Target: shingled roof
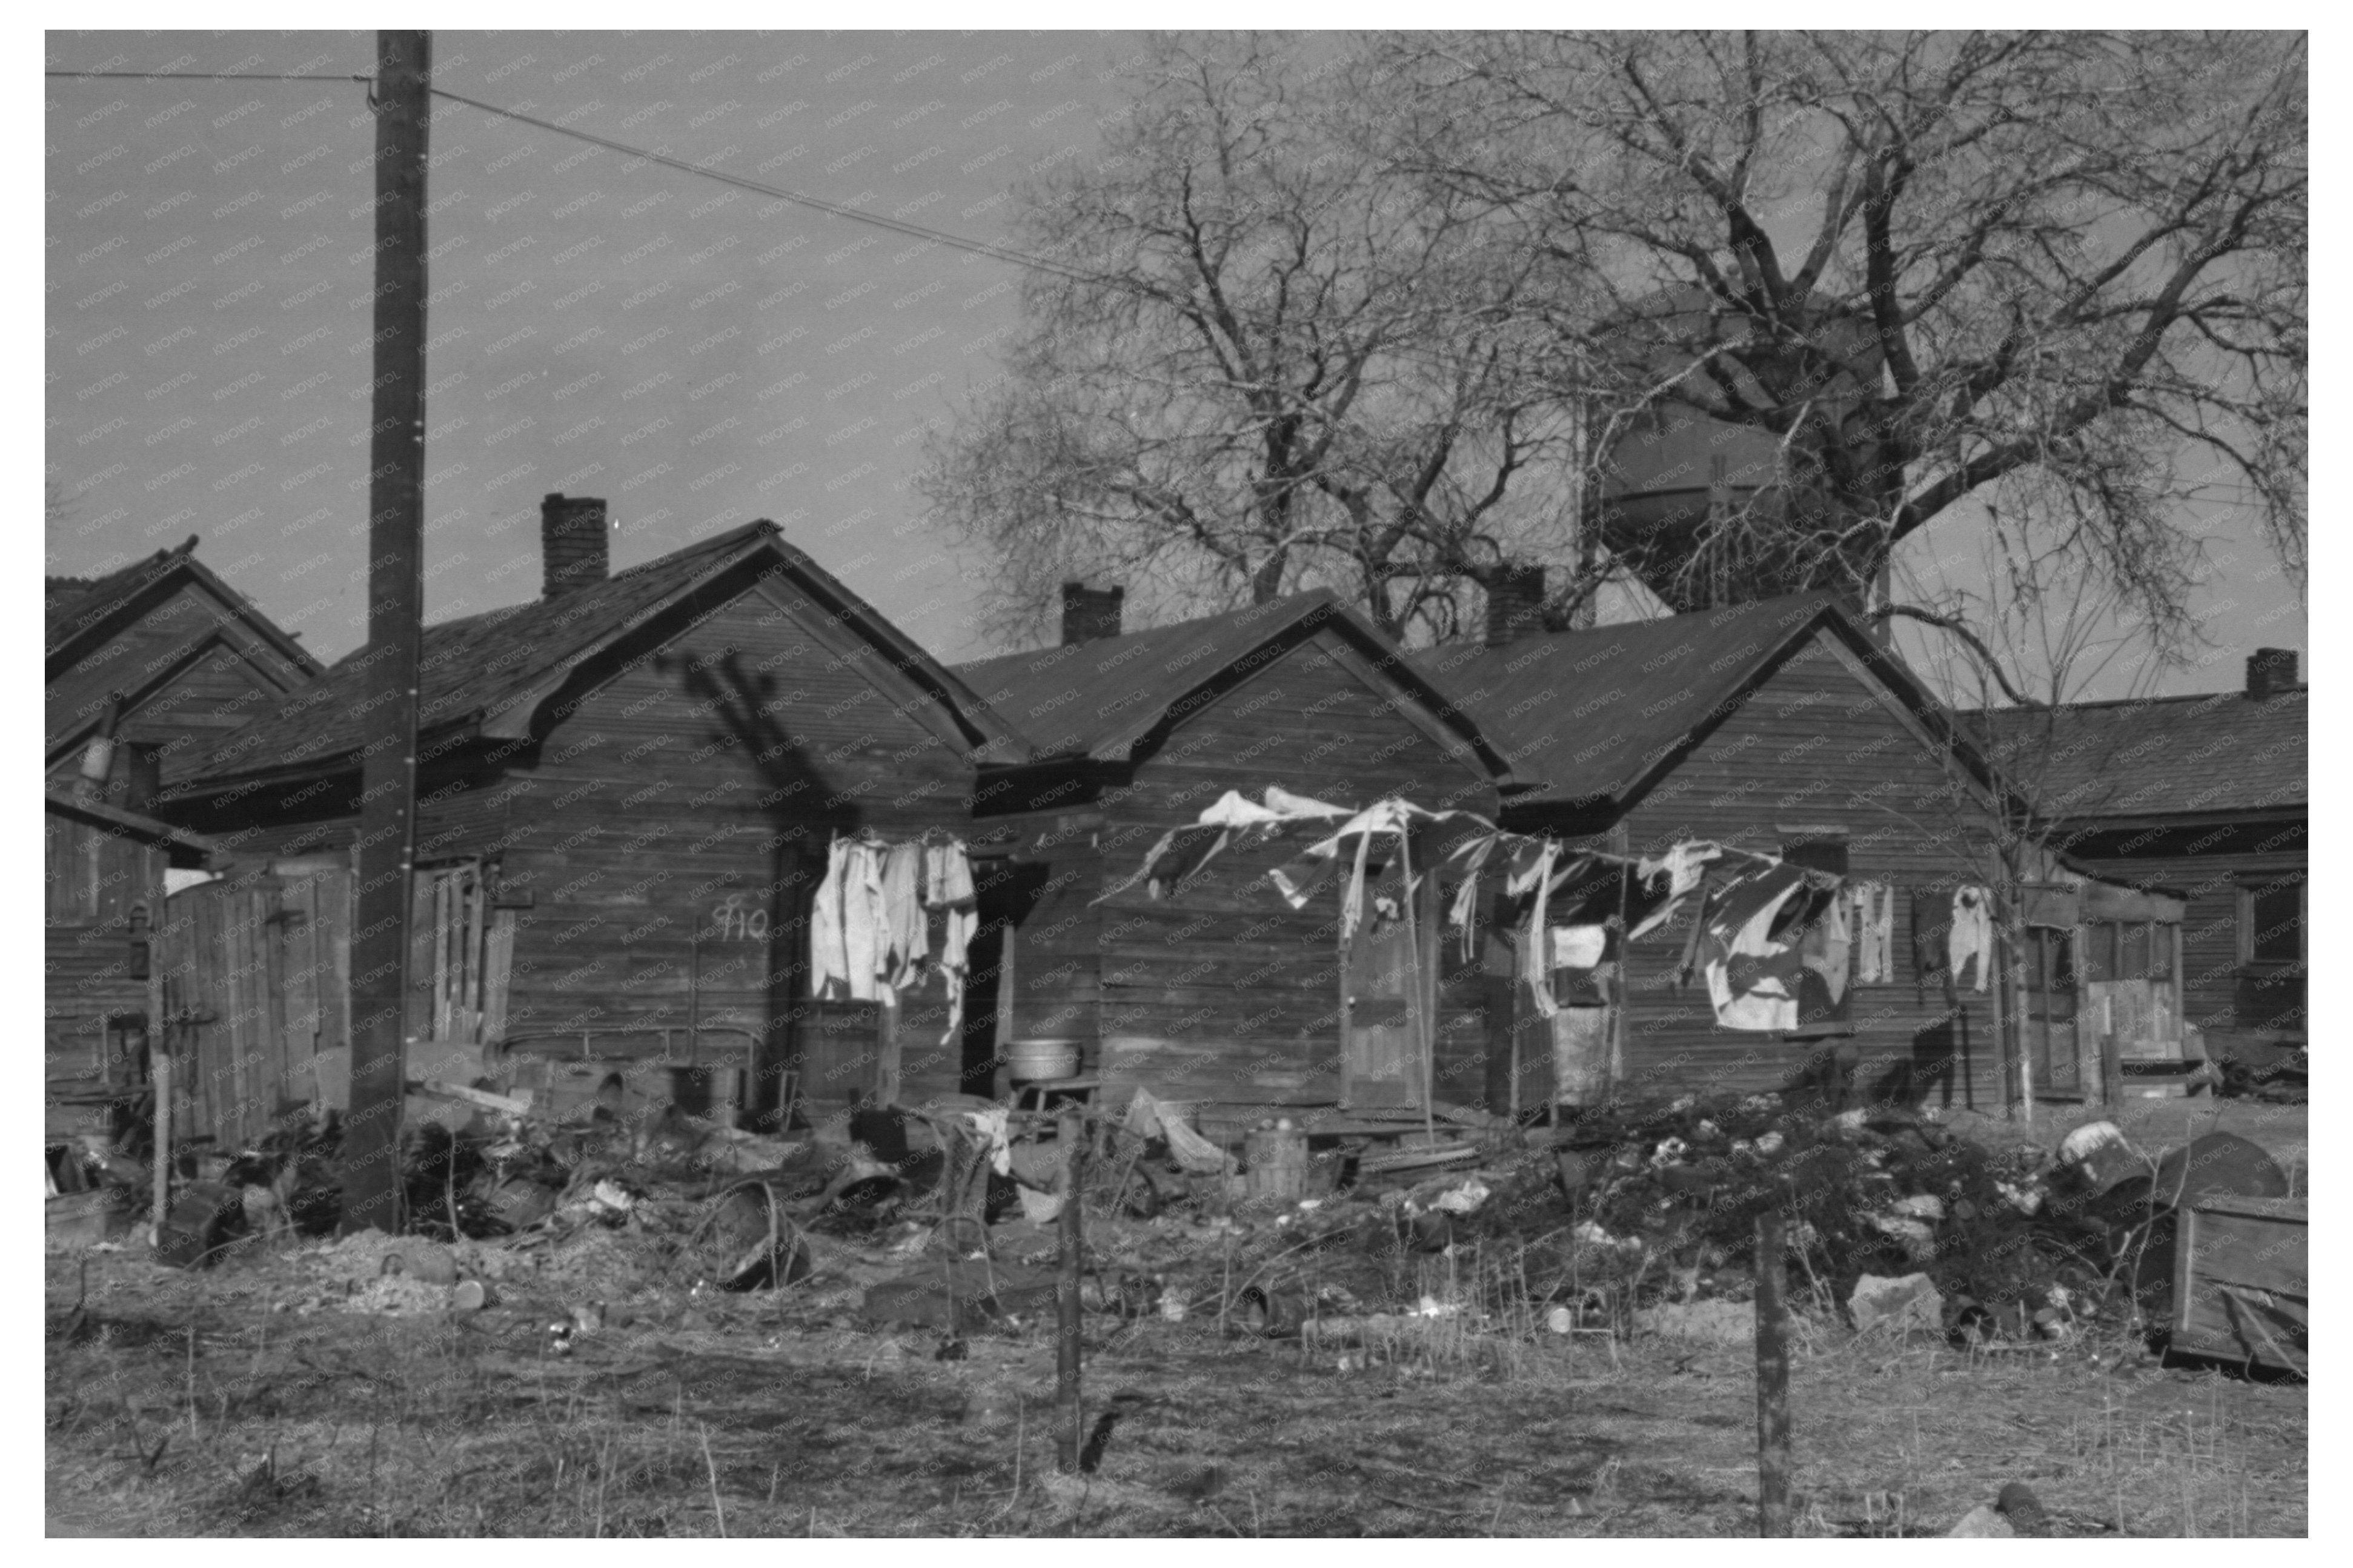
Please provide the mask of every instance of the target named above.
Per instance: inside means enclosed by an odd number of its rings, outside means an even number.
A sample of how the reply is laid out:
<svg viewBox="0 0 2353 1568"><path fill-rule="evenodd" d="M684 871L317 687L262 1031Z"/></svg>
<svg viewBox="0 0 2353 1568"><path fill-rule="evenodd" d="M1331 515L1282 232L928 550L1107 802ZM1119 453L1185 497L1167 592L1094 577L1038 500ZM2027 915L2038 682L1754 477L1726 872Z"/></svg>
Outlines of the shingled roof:
<svg viewBox="0 0 2353 1568"><path fill-rule="evenodd" d="M579 665L719 576L765 556L850 628L861 631L891 664L934 691L955 715L980 760L1013 760L1025 752L1016 731L931 656L764 520L729 530L551 602L543 599L425 628L419 660L418 728L420 749L465 733L491 737L525 736L541 704L558 690ZM320 772L353 766L364 741L365 651L363 647L172 778L174 794L207 782L255 775Z"/></svg>
<svg viewBox="0 0 2353 1568"><path fill-rule="evenodd" d="M44 579L45 652L48 678L53 679L120 622L175 588L183 579L200 582L255 633L307 673L317 673L322 666L301 644L194 556L198 536L191 535L185 543L95 577L48 577Z"/></svg>
<svg viewBox="0 0 2353 1568"><path fill-rule="evenodd" d="M1459 643L1416 652L1411 661L1446 684L1491 733L1510 736L1512 767L1529 788L1514 799L1516 805L1595 808L1628 804L1799 644L1825 629L1874 670L1934 733L1950 733L1939 704L1894 659L1873 645L1834 595L1814 592L1589 630L1524 637L1497 647ZM1963 746L1969 762L1978 764L1972 747Z"/></svg>
<svg viewBox="0 0 2353 1568"><path fill-rule="evenodd" d="M957 666L957 673L1027 736L1038 761L1081 758L1115 762L1134 759L1137 746L1163 726L1180 718L1213 687L1229 676L1244 674L1322 629L1335 632L1468 747L1499 779L1510 777L1503 749L1450 694L1400 655L1392 641L1328 590L1319 588L1249 608L1124 634L983 660Z"/></svg>
<svg viewBox="0 0 2353 1568"><path fill-rule="evenodd" d="M2300 688L2254 699L2241 691L2069 705L2058 708L1979 710L1967 718L1989 741L1993 758L2047 817L2068 821L2201 816L2240 811L2302 810L2308 801L2307 693Z"/></svg>

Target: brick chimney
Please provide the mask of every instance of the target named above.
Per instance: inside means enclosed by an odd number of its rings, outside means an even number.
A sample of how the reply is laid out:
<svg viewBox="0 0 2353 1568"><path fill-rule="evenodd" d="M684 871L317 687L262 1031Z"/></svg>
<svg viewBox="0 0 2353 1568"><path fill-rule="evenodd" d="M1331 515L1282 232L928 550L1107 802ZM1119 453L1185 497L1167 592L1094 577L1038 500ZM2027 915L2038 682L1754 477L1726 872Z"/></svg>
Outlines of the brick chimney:
<svg viewBox="0 0 2353 1568"><path fill-rule="evenodd" d="M556 492L543 497L542 511L542 538L544 600L553 601L602 583L609 576L609 545L606 502L598 498L569 497Z"/></svg>
<svg viewBox="0 0 2353 1568"><path fill-rule="evenodd" d="M1504 567L1486 586L1486 646L1498 647L1543 630L1541 611L1546 593L1546 570L1545 567Z"/></svg>
<svg viewBox="0 0 2353 1568"><path fill-rule="evenodd" d="M1101 590L1090 589L1079 581L1065 581L1061 586L1062 608L1062 644L1066 646L1090 641L1121 635L1124 588L1114 587Z"/></svg>
<svg viewBox="0 0 2353 1568"><path fill-rule="evenodd" d="M2298 678L2298 654L2295 650L2259 648L2246 659L2246 696L2258 702L2271 696L2301 689Z"/></svg>

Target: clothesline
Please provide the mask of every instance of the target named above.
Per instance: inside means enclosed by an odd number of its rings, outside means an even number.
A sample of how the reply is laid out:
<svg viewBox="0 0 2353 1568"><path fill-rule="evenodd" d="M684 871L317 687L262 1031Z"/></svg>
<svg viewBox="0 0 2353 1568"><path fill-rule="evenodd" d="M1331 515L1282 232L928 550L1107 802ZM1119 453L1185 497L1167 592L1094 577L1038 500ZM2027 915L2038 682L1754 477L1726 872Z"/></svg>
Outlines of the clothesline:
<svg viewBox="0 0 2353 1568"><path fill-rule="evenodd" d="M1257 803L1230 789L1191 823L1162 833L1134 874L1103 895L1108 898L1145 882L1155 898L1185 885L1226 849L1248 850L1303 831L1319 838L1268 876L1294 909L1346 871L1339 931L1345 950L1367 916L1366 884L1376 838L1395 842L1399 900L1377 899L1368 917L1414 923L1415 890L1430 867L1450 867L1461 878L1446 917L1470 958L1481 876L1500 866L1505 897L1517 901L1514 949L1536 1013L1548 1018L1560 1012L1552 977L1556 970L1598 970L1620 946L1666 925L1694 891L1705 890L1676 972L1685 980L1704 973L1717 1024L1729 1029L1781 1032L1843 1021L1852 984L1892 982L1893 890L1883 881L1860 881L1712 840L1681 840L1655 856L1630 856L1571 845L1553 837L1508 832L1469 810L1430 810L1393 796L1358 810L1274 788ZM1951 893L1951 920L1938 923L1941 966L1956 985L1974 957L1977 990L1986 990L1990 948L1985 889L1967 885ZM1711 884L1716 867L1731 874Z"/></svg>
<svg viewBox="0 0 2353 1568"><path fill-rule="evenodd" d="M870 829L852 838L834 837L829 847L827 872L814 897L810 927L813 995L821 1000L878 1001L895 1007L899 991L935 972L944 978L950 1011L943 1044L952 1044L961 1031L970 941L977 927L976 901L966 845L953 835L933 827L913 840L890 843ZM943 912L942 939L936 959L929 951L928 913Z"/></svg>
<svg viewBox="0 0 2353 1568"><path fill-rule="evenodd" d="M1481 876L1499 864L1506 897L1524 901L1515 947L1535 1010L1546 1018L1559 1012L1551 977L1556 969L1594 969L1607 960L1613 928L1620 943L1642 937L1670 920L1715 864L1738 864L1736 887L1769 874L1777 894L1758 931L1744 932L1747 917L1727 929L1704 913L1694 930L1694 948L1708 945L1706 962L1721 1018L1735 1014L1729 969L1748 980L1757 968L1732 964L1736 942L1746 939L1749 957L1768 952L1778 959L1788 922L1775 918L1795 894L1805 911L1819 915L1843 884L1837 874L1792 864L1780 858L1706 840L1679 841L1656 856L1630 856L1567 844L1556 837L1514 832L1467 809L1432 811L1394 796L1356 810L1269 787L1261 804L1230 789L1190 824L1165 832L1133 874L1102 895L1106 899L1145 882L1155 898L1184 885L1226 849L1250 849L1304 830L1324 835L1269 876L1294 909L1347 869L1339 930L1345 949L1366 915L1366 880L1374 839L1387 835L1397 843L1401 899L1394 916L1411 927L1415 891L1430 867L1451 864L1461 877L1446 918L1470 957ZM1796 1000L1760 974L1779 1017L1779 1001ZM1686 969L1700 961L1697 952L1686 949Z"/></svg>

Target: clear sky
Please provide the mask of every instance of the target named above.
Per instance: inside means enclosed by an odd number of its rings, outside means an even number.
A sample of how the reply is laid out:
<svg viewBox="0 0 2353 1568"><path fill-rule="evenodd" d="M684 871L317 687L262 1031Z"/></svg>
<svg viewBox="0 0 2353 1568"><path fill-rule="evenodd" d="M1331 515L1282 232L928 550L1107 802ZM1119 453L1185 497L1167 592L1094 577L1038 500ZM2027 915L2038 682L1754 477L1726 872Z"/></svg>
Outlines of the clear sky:
<svg viewBox="0 0 2353 1568"><path fill-rule="evenodd" d="M533 598L538 590L537 502L549 490L606 496L617 521L613 564L624 567L754 517L765 517L923 643L951 662L995 652L975 630L966 561L929 527L911 484L927 432L950 418L1018 323L1013 267L754 195L440 101L431 127L427 612L435 620ZM69 510L46 531L47 570L85 575L201 535L200 556L327 660L364 639L374 128L361 82L50 80L46 83L46 461ZM437 86L752 178L986 241L1002 238L1015 182L1060 160L1087 157L1124 96L1110 73L1136 40L1111 33L439 33L434 37ZM374 33L51 34L50 69L370 74ZM2304 607L2235 516L2201 517L2215 537L2215 576L2200 600L2218 654L2161 689L2227 688L2253 645L2304 646Z"/></svg>

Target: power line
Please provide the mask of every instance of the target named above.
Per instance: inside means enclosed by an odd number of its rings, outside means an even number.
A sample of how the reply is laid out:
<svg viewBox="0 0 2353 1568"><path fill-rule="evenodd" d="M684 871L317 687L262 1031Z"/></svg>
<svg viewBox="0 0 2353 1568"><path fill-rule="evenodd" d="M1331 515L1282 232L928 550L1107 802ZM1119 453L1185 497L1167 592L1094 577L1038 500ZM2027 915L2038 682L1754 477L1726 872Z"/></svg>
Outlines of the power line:
<svg viewBox="0 0 2353 1568"><path fill-rule="evenodd" d="M768 185L715 168L566 126L541 118L434 87L432 95L628 156L809 208L1015 266L1056 275L1074 281L1123 290L1165 303L1169 302L1168 291L1113 273L1092 271L1022 251L854 207L807 194ZM1432 351L1392 341L1381 352L1422 367L1451 373L1458 366Z"/></svg>
<svg viewBox="0 0 2353 1568"><path fill-rule="evenodd" d="M77 71L48 70L44 75L52 79L166 80L174 79L358 82L372 85L375 79L372 76L357 74L329 75L320 74L167 72L142 72L108 70Z"/></svg>
<svg viewBox="0 0 2353 1568"><path fill-rule="evenodd" d="M1018 250L865 210L786 187L772 185L708 165L672 156L435 87L431 95L627 156L834 216L1017 267L1049 273L1079 282L1122 289L1166 302L1166 292L1119 275L1091 271ZM47 77L76 79L331 81L374 85L375 78L367 75L92 71L47 71ZM1433 368L1451 368L1437 355L1392 342L1385 351L1401 359Z"/></svg>
<svg viewBox="0 0 2353 1568"><path fill-rule="evenodd" d="M556 122L436 88L433 95L643 161L659 164L839 217L1020 267L1052 272L1077 281L1100 282L1109 280L1049 260L860 209L801 192L771 185L712 167L561 125Z"/></svg>

